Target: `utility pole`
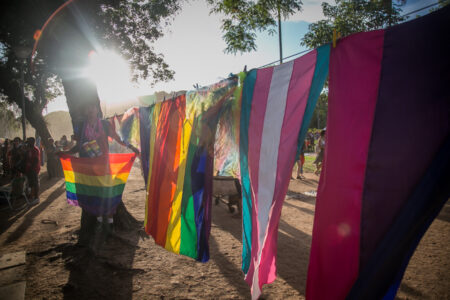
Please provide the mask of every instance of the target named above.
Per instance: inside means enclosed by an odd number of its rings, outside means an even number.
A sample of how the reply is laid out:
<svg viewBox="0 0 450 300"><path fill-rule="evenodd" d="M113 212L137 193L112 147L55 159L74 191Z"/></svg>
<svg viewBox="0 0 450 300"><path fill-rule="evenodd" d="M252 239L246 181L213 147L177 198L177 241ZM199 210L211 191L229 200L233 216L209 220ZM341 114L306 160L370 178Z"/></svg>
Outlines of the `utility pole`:
<svg viewBox="0 0 450 300"><path fill-rule="evenodd" d="M281 19L280 6L279 3L277 7L278 11L278 22L279 40L279 48L280 60L280 64L284 63L283 62L282 45L282 36L281 23Z"/></svg>

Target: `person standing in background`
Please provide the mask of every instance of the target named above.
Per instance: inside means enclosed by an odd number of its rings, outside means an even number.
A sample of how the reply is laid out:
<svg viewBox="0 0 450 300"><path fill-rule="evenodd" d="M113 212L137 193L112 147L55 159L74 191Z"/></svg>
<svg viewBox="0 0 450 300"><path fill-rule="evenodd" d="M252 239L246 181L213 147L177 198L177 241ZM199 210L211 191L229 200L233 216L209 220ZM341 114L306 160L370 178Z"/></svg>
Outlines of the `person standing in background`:
<svg viewBox="0 0 450 300"><path fill-rule="evenodd" d="M10 175L10 165L8 157L8 153L10 149L10 143L9 139L5 139L5 140L1 148L1 155L3 171L3 177L4 175L6 177Z"/></svg>
<svg viewBox="0 0 450 300"><path fill-rule="evenodd" d="M26 142L26 159L25 174L28 180L29 188L30 186L31 191L30 195L32 200L30 203L35 204L39 203L39 180L38 176L40 171L40 153L39 149L35 146L35 138L29 137Z"/></svg>
<svg viewBox="0 0 450 300"><path fill-rule="evenodd" d="M324 154L325 146L325 141L326 131L325 129L320 132L320 136L317 147L318 147L319 152L314 163L316 165L316 169L315 174L318 175L319 175L321 170Z"/></svg>

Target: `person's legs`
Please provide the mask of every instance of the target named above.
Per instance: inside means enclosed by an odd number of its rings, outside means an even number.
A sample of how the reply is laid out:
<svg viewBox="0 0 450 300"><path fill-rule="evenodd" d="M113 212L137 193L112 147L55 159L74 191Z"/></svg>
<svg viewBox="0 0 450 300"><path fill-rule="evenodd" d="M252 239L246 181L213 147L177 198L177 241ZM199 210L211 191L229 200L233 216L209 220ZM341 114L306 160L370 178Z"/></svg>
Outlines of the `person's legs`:
<svg viewBox="0 0 450 300"><path fill-rule="evenodd" d="M32 171L31 171L27 173L26 176L28 180L28 184L31 190L30 195L32 204L36 204L39 203L39 199L38 195L39 189L38 175L36 172Z"/></svg>
<svg viewBox="0 0 450 300"><path fill-rule="evenodd" d="M301 154L300 157L299 161L296 163L298 163L297 176L298 179L304 179L303 172L303 167L305 159L304 154Z"/></svg>

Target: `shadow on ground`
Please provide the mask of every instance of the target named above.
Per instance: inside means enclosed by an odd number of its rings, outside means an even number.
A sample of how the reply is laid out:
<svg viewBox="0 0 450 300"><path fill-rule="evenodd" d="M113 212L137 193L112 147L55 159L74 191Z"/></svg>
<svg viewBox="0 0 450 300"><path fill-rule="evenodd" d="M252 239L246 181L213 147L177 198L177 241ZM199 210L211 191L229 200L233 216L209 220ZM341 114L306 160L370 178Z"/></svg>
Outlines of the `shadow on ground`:
<svg viewBox="0 0 450 300"><path fill-rule="evenodd" d="M87 247L76 244L70 244L62 249L62 256L65 262L65 266L70 272L69 278L66 284L63 288L64 299L132 299L133 289L133 278L135 274L144 273L144 270L134 269L133 264L139 238L138 229L126 232L119 232L110 237L100 236L96 242L96 246Z"/></svg>
<svg viewBox="0 0 450 300"><path fill-rule="evenodd" d="M33 207L28 207L21 211L17 214L10 218L2 222L1 227L2 232L8 229L15 221L23 216L27 212L28 212L23 218L22 222L11 234L4 243L7 244L13 242L20 238L33 223L33 220L41 213L50 205L62 194L65 192L65 186L63 181L61 183L46 199L42 201L37 205Z"/></svg>

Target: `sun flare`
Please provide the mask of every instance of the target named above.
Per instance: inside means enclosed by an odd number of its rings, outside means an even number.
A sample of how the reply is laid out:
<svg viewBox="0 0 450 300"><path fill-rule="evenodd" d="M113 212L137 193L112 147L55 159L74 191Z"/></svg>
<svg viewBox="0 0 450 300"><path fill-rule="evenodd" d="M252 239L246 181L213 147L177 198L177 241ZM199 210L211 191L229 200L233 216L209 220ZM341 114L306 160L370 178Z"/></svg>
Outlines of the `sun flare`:
<svg viewBox="0 0 450 300"><path fill-rule="evenodd" d="M116 104L134 98L135 89L131 86L130 71L129 66L125 60L114 52L107 51L103 52L94 52L94 51L89 54L90 65L86 71L88 77L92 79L96 83L99 96L102 102L108 105Z"/></svg>

